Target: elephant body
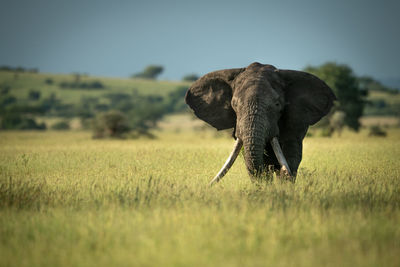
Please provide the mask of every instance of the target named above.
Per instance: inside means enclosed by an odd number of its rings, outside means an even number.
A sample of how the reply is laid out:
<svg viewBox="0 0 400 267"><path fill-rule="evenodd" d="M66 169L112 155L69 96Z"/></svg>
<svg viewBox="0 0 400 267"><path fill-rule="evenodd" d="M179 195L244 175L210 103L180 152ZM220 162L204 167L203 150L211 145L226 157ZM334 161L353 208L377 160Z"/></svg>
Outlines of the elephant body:
<svg viewBox="0 0 400 267"><path fill-rule="evenodd" d="M271 141L276 138L286 159L288 167L295 176L302 157L302 143L309 126L317 122L330 111L336 98L331 89L320 79L306 72L278 69L271 65L266 65L255 62L245 68L229 69L212 72L205 75L192 84L185 96L186 103L193 109L196 116L219 130L234 128L233 136L243 144L244 150L244 157L247 169L251 177L256 177L267 169L279 169L282 164L281 159L277 157L275 148L271 146Z"/></svg>

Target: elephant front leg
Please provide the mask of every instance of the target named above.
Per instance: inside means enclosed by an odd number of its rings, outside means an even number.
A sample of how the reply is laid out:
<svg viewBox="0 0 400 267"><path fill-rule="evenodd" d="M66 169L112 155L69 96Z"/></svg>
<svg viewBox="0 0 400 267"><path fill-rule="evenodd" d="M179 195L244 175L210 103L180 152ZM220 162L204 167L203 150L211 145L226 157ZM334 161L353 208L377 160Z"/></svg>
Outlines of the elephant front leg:
<svg viewBox="0 0 400 267"><path fill-rule="evenodd" d="M289 179L289 181L291 177L290 177L281 170L283 170L275 153L270 142L267 142L267 144L264 151L264 168L269 175L272 179L272 176L275 172L276 177L281 178Z"/></svg>
<svg viewBox="0 0 400 267"><path fill-rule="evenodd" d="M302 143L308 129L308 127L304 125L298 126L294 125L290 125L285 127L281 124L279 142L281 146L284 155L288 163L290 169L292 173L292 177L289 179L294 182L296 178L298 168L302 159Z"/></svg>
<svg viewBox="0 0 400 267"><path fill-rule="evenodd" d="M286 180L295 181L299 164L300 164L302 156L302 141L298 140L286 140L279 142L289 167L292 175L290 175L286 170L282 168L276 156L270 143L267 143L264 152L264 170L268 173L275 173L278 177Z"/></svg>
<svg viewBox="0 0 400 267"><path fill-rule="evenodd" d="M289 140L287 141L282 141L281 146L282 146L282 150L285 156L288 163L290 169L292 173L292 177L289 177L289 180L296 181L297 171L302 158L302 140ZM280 176L285 175L283 172Z"/></svg>
<svg viewBox="0 0 400 267"><path fill-rule="evenodd" d="M274 173L280 178L292 181L294 182L296 178L298 167L301 161L302 155L302 140L294 139L288 140L280 140L279 142L289 167L292 174L293 175L289 175L286 170L283 169L278 160L270 143L271 142L267 142L264 151L264 158L263 156L264 164L264 171L267 173Z"/></svg>

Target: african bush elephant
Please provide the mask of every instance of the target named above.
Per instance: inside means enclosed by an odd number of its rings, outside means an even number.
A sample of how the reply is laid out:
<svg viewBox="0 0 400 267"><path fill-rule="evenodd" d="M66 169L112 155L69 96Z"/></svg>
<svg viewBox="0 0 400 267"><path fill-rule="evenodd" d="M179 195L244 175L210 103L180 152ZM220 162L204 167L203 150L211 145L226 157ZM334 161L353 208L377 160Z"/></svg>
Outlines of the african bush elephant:
<svg viewBox="0 0 400 267"><path fill-rule="evenodd" d="M233 151L221 170L211 182L211 184L220 180L226 173L232 165L243 146L245 163L250 177L259 177L262 172L268 169L279 170L283 174L294 180L302 157L302 142L310 125L314 124L329 112L336 97L330 88L320 79L306 72L278 69L271 65L265 65L255 62L245 68L228 69L212 72L205 75L192 84L185 96L186 103L193 109L196 116L219 130L233 128L233 136L236 140Z"/></svg>

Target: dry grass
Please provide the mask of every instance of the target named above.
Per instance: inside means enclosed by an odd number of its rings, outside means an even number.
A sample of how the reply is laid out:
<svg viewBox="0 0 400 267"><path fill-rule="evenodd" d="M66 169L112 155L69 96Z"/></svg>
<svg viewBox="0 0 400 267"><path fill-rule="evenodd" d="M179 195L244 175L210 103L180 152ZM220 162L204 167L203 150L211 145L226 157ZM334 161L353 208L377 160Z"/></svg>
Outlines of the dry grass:
<svg viewBox="0 0 400 267"><path fill-rule="evenodd" d="M7 266L400 266L400 236L400 170L398 160L400 156L400 131L391 129L387 138L368 138L365 134L344 133L343 138L310 138L305 140L304 157L296 184L274 180L269 183L252 184L248 178L242 159L239 159L221 183L211 189L205 186L222 165L232 146L232 140L209 132L195 133L183 130L179 133L158 133L159 138L155 140L90 140L90 133L78 132L61 133L51 132L0 132L0 266Z"/></svg>

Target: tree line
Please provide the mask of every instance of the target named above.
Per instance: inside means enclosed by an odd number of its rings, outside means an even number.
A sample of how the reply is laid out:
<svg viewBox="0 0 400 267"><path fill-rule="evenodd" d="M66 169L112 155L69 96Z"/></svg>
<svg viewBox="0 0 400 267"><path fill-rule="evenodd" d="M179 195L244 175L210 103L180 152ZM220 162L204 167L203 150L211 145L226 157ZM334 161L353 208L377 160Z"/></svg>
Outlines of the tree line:
<svg viewBox="0 0 400 267"><path fill-rule="evenodd" d="M176 112L181 112L187 109L183 98L188 87L180 87L165 97L153 95L142 95L132 89L130 93L110 93L101 82L96 80L83 82L80 74L75 73L73 81L68 82L64 81L58 84L58 89L93 90L104 90L100 98L88 97L82 97L77 104L65 103L54 94L42 98L40 90L30 90L26 101L17 100L11 92L11 86L4 84L0 84L0 129L45 129L46 125L36 121L37 116L65 118L61 122L52 126L57 129L68 129L68 119L79 117L84 128L94 128L94 137L119 136L129 133L136 135L150 135L150 131L165 114ZM304 70L317 76L326 82L334 91L338 100L331 113L320 122L319 126L327 129L330 134L334 131L340 131L345 126L356 131L360 128L359 118L364 114L371 115L393 115L400 118L400 103L386 103L384 99L367 101L368 91L381 91L390 94L399 94L398 90L386 87L371 77L358 77L347 64L328 63L318 66L308 66ZM163 67L156 65L147 66L142 72L131 76L135 78L154 79L163 72ZM185 81L192 81L199 78L195 73L184 76ZM43 81L48 85L54 84L53 79L49 78Z"/></svg>

